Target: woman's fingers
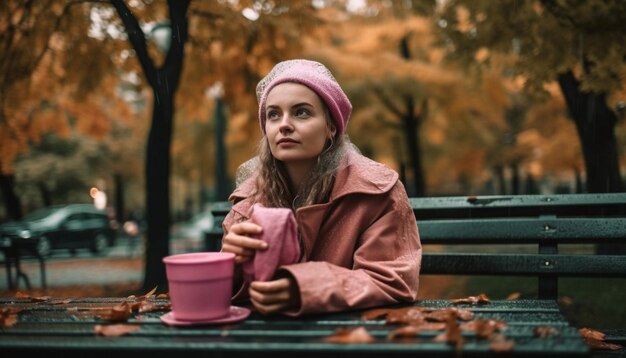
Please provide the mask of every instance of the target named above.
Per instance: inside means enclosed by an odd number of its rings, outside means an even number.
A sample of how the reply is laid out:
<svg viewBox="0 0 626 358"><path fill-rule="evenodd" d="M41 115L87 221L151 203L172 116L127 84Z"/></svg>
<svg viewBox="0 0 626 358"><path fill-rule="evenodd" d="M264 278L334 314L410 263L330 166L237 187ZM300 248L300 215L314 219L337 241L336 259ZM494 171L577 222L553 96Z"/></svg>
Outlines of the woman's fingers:
<svg viewBox="0 0 626 358"><path fill-rule="evenodd" d="M238 223L232 225L229 232L231 232L240 235L249 235L258 234L262 233L262 227L249 221Z"/></svg>
<svg viewBox="0 0 626 358"><path fill-rule="evenodd" d="M287 308L287 307L286 303L270 304L268 305L260 303L256 301L253 300L251 301L256 310L260 313L266 315L276 313L281 311Z"/></svg>
<svg viewBox="0 0 626 358"><path fill-rule="evenodd" d="M255 250L251 250L238 246L234 245L230 245L225 242L223 242L221 252L229 252L235 254L235 263L238 264L249 261L254 255Z"/></svg>
<svg viewBox="0 0 626 358"><path fill-rule="evenodd" d="M260 313L267 314L278 312L283 310L289 307L290 299L290 283L288 279L281 279L273 281L263 282L258 281L252 282L249 291L251 302Z"/></svg>
<svg viewBox="0 0 626 358"><path fill-rule="evenodd" d="M256 250L263 250L267 248L267 243L261 240L249 236L261 234L262 230L260 226L250 222L244 222L232 225L230 230L223 240L222 245L222 251L236 254L235 261L238 264L249 261L253 257Z"/></svg>

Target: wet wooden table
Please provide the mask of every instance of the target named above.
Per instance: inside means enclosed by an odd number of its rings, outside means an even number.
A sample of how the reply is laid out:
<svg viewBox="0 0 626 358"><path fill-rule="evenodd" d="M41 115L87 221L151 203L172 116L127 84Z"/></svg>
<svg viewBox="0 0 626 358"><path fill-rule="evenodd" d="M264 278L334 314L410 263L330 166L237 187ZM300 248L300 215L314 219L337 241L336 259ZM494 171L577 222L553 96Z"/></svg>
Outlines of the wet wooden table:
<svg viewBox="0 0 626 358"><path fill-rule="evenodd" d="M413 306L399 306L296 318L278 316L266 317L253 312L244 319L237 322L191 326L175 326L164 323L160 317L170 312L169 300L149 296L136 298L108 298L76 299L46 298L39 300L31 298L0 299L1 310L0 349L3 357L106 357L110 358L147 356L188 357L361 357L380 357L395 356L418 357L447 356L451 357L520 356L561 356L565 357L590 356L590 350L575 328L568 323L553 300L538 300L491 301L487 303L453 303L448 300L431 300L418 302Z"/></svg>

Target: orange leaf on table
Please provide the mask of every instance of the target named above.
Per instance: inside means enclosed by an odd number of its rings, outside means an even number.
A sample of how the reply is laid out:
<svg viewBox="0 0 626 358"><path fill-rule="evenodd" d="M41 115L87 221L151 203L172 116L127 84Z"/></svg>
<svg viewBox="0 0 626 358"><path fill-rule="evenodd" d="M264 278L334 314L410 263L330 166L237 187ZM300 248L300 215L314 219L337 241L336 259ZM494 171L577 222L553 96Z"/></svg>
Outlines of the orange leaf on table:
<svg viewBox="0 0 626 358"><path fill-rule="evenodd" d="M140 329L139 325L115 324L113 325L98 325L94 326L94 330L96 334L106 336L121 336Z"/></svg>
<svg viewBox="0 0 626 358"><path fill-rule="evenodd" d="M460 329L466 331L474 331L476 336L480 338L490 338L497 332L508 326L505 322L498 320L493 319L489 319L477 318L476 320L464 323L460 325Z"/></svg>
<svg viewBox="0 0 626 358"><path fill-rule="evenodd" d="M171 304L155 304L151 302L143 301L138 305L138 306L136 310L141 313L159 311L171 310Z"/></svg>
<svg viewBox="0 0 626 358"><path fill-rule="evenodd" d="M513 300L517 300L521 297L521 293L519 292L511 292L506 298L506 300L510 300L509 301Z"/></svg>
<svg viewBox="0 0 626 358"><path fill-rule="evenodd" d="M454 304L463 303L477 304L481 304L490 303L490 299L488 298L486 294L482 293L478 295L480 296L469 296L465 298L451 299L449 301Z"/></svg>
<svg viewBox="0 0 626 358"><path fill-rule="evenodd" d="M0 309L0 328L8 328L14 326L17 322L17 315L20 311L20 309L13 308L9 307L3 307L1 308Z"/></svg>
<svg viewBox="0 0 626 358"><path fill-rule="evenodd" d="M15 298L20 298L29 299L34 302L42 302L50 300L52 298L49 296L44 296L34 297L19 291L15 293Z"/></svg>
<svg viewBox="0 0 626 358"><path fill-rule="evenodd" d="M461 309L454 307L448 307L450 308L434 310L430 312L425 313L424 316L425 320L430 321L443 322L447 321L448 317L451 315L453 315L460 320L467 321L471 320L474 316L473 312L465 309Z"/></svg>
<svg viewBox="0 0 626 358"><path fill-rule="evenodd" d="M605 340L606 334L600 331L588 328L582 328L578 330L578 331L590 348L597 350L618 350L623 348L623 346L619 344L606 342Z"/></svg>
<svg viewBox="0 0 626 358"><path fill-rule="evenodd" d="M424 322L423 308L415 306L410 307L402 308L392 310L387 314L386 319L386 323L393 324L403 324L418 325Z"/></svg>
<svg viewBox="0 0 626 358"><path fill-rule="evenodd" d="M516 343L512 340L507 339L504 335L500 334L493 335L490 340L490 344L489 347L491 351L496 352L510 352L513 348Z"/></svg>
<svg viewBox="0 0 626 358"><path fill-rule="evenodd" d="M604 333L600 331L588 328L582 328L578 330L579 334L585 338L589 338L597 340L604 340L605 338L605 333Z"/></svg>
<svg viewBox="0 0 626 358"><path fill-rule="evenodd" d="M545 338L555 336L560 336L561 332L556 328L552 326L544 325L540 326L538 326L533 329L533 333L535 337Z"/></svg>
<svg viewBox="0 0 626 358"><path fill-rule="evenodd" d="M340 328L336 330L334 335L327 337L323 338L323 341L331 343L341 343L345 344L356 343L371 343L375 341L375 338L370 335L364 327L360 326L361 327L350 328L348 329L344 328Z"/></svg>
<svg viewBox="0 0 626 358"><path fill-rule="evenodd" d="M143 300L154 297L153 296L156 291L158 286L155 286L154 288L147 293L142 296L138 297L138 299Z"/></svg>
<svg viewBox="0 0 626 358"><path fill-rule="evenodd" d="M130 318L132 311L132 307L126 302L122 302L122 303L111 308L107 310L100 314L100 318L110 321L126 321Z"/></svg>

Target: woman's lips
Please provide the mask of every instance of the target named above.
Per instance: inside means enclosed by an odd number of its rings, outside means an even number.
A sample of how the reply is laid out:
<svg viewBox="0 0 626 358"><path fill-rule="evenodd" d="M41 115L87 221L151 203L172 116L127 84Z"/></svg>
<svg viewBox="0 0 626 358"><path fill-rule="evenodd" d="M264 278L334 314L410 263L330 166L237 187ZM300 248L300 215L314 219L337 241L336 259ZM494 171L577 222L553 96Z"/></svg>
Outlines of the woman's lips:
<svg viewBox="0 0 626 358"><path fill-rule="evenodd" d="M277 143L278 145L283 144L294 144L299 143L295 140L290 138L281 138Z"/></svg>

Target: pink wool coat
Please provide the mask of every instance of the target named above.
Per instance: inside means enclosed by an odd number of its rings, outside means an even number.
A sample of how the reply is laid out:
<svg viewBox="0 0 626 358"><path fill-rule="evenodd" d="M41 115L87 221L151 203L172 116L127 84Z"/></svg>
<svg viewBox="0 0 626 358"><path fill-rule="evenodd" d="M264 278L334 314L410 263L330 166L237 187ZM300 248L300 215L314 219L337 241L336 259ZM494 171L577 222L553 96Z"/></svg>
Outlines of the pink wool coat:
<svg viewBox="0 0 626 358"><path fill-rule="evenodd" d="M402 302L413 302L417 297L422 250L415 218L404 187L395 171L350 149L346 155L340 168L328 203L297 208L295 215L302 242L302 256L300 262L279 268L289 272L297 283L301 297L301 307L286 314L295 316L306 314L339 311L371 307ZM254 176L242 183L228 198L235 203L222 224L226 234L233 223L248 220L248 214L253 203L250 197L253 189ZM247 290L245 286L233 297L234 301L247 297Z"/></svg>

